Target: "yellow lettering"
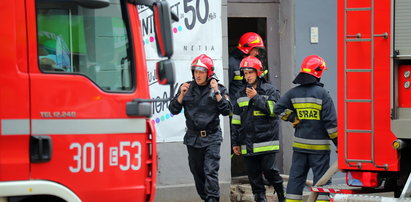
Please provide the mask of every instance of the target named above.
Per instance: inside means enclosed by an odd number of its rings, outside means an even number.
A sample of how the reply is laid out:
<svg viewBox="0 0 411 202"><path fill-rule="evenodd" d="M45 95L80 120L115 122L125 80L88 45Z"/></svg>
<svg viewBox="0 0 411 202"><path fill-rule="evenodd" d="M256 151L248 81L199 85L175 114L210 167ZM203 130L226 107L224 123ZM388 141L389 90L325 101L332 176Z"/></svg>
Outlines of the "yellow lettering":
<svg viewBox="0 0 411 202"><path fill-rule="evenodd" d="M315 109L297 109L298 118L301 120L305 119L308 120L320 120L320 114L319 110Z"/></svg>

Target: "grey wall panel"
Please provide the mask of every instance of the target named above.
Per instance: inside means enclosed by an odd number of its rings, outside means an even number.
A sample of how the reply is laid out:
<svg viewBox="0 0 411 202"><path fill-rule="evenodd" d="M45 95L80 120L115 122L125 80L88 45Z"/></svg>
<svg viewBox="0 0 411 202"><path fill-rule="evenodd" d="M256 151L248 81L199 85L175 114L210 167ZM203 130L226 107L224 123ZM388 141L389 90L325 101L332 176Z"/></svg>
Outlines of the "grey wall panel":
<svg viewBox="0 0 411 202"><path fill-rule="evenodd" d="M410 56L411 54L411 11L410 13L411 7L411 1L407 0L396 0L395 3L395 26L394 45L395 45L394 49L399 51L399 55L405 55Z"/></svg>

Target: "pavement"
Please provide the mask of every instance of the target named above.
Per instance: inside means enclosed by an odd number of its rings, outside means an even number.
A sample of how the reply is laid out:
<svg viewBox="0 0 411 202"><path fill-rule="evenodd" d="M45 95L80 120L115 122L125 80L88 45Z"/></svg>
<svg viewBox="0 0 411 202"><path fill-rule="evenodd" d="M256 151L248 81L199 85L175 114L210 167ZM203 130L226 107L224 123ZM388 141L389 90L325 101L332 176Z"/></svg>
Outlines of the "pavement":
<svg viewBox="0 0 411 202"><path fill-rule="evenodd" d="M254 202L254 195L252 194L252 190L248 180L247 176L240 176L238 177L233 177L230 189L230 196L231 202ZM273 187L271 186L266 185L266 192L267 202L277 202L277 195L276 195ZM307 200L310 193L309 191L304 191L303 196L303 201ZM287 185L288 180L288 176L286 175L280 175L283 177L284 183L284 187L288 186ZM312 184L312 181L307 181L307 184Z"/></svg>

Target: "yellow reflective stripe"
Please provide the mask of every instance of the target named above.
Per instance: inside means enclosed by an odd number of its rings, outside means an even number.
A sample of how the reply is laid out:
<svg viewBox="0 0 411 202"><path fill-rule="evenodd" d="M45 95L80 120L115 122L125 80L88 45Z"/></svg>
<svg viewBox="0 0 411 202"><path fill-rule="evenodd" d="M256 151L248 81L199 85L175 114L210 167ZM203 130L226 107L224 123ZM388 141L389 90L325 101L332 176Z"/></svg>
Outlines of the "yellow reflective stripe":
<svg viewBox="0 0 411 202"><path fill-rule="evenodd" d="M237 125L241 125L241 120L232 119L231 124Z"/></svg>
<svg viewBox="0 0 411 202"><path fill-rule="evenodd" d="M301 70L304 72L308 72L308 73L312 71L310 70L312 69L304 68Z"/></svg>
<svg viewBox="0 0 411 202"><path fill-rule="evenodd" d="M311 108L312 109L316 109L320 110L322 109L322 105L314 103L294 103L293 106L295 109L307 109Z"/></svg>
<svg viewBox="0 0 411 202"><path fill-rule="evenodd" d="M302 202L302 200L292 199L286 199L286 202Z"/></svg>
<svg viewBox="0 0 411 202"><path fill-rule="evenodd" d="M249 101L245 101L237 103L239 104L239 107L244 107L249 105Z"/></svg>
<svg viewBox="0 0 411 202"><path fill-rule="evenodd" d="M279 150L280 146L278 145L271 145L269 146L265 146L261 147L253 148L253 152L255 153L259 152L270 151Z"/></svg>
<svg viewBox="0 0 411 202"><path fill-rule="evenodd" d="M292 112L292 110L288 109L287 109L279 115L282 120L287 121L289 117Z"/></svg>
<svg viewBox="0 0 411 202"><path fill-rule="evenodd" d="M338 134L339 133L336 132L329 134L329 136L332 140L333 139L337 138Z"/></svg>
<svg viewBox="0 0 411 202"><path fill-rule="evenodd" d="M316 200L316 202L330 202L330 200Z"/></svg>
<svg viewBox="0 0 411 202"><path fill-rule="evenodd" d="M268 102L269 109L270 111L270 115L274 115L274 103L275 105L274 101L270 100L266 101Z"/></svg>
<svg viewBox="0 0 411 202"><path fill-rule="evenodd" d="M239 76L237 75L233 77L233 80L243 80L243 76Z"/></svg>
<svg viewBox="0 0 411 202"><path fill-rule="evenodd" d="M296 109L299 120L305 120L303 119L310 120L320 120L320 111L316 109Z"/></svg>
<svg viewBox="0 0 411 202"><path fill-rule="evenodd" d="M330 145L312 145L300 143L294 142L293 145L293 147L297 148L313 150L330 150Z"/></svg>
<svg viewBox="0 0 411 202"><path fill-rule="evenodd" d="M247 150L246 149L242 149L241 152L241 154L247 154Z"/></svg>
<svg viewBox="0 0 411 202"><path fill-rule="evenodd" d="M264 116L267 115L262 112L257 110L256 110L253 112L254 117L255 116Z"/></svg>

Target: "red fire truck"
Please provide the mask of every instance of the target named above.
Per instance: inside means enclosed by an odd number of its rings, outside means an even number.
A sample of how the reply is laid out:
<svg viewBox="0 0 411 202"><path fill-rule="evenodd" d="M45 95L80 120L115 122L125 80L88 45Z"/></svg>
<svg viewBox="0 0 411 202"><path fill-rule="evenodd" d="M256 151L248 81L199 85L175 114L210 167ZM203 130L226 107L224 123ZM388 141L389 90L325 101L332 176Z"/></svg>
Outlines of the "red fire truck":
<svg viewBox="0 0 411 202"><path fill-rule="evenodd" d="M338 169L346 173L346 186L325 186L313 187L312 191L337 193L335 200L357 200L368 196L339 195L346 194L373 193L383 191L393 191L396 198L410 198L411 194L411 94L410 84L411 60L411 1L395 0L338 0L338 128L339 141L338 150ZM373 200L382 200L374 197Z"/></svg>
<svg viewBox="0 0 411 202"><path fill-rule="evenodd" d="M0 8L1 27L0 40L2 51L0 58L0 201L153 201L155 189L156 171L156 153L155 130L148 118L151 114L145 54L137 6L144 5L152 9L159 55L168 59L156 63L159 83L173 84L173 66L170 60L172 53L171 23L169 7L165 1L137 0L13 0L2 2Z"/></svg>

